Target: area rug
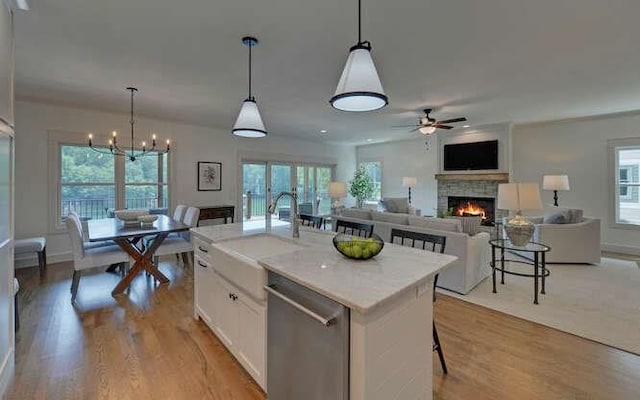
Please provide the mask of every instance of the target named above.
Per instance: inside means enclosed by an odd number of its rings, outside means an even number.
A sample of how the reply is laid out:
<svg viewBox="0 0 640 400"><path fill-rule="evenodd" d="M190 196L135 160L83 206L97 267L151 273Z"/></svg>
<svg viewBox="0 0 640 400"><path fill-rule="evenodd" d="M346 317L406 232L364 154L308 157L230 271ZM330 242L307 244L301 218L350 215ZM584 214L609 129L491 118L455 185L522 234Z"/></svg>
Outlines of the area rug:
<svg viewBox="0 0 640 400"><path fill-rule="evenodd" d="M634 261L609 258L602 258L600 265L586 265L548 264L551 274L546 281L546 295L540 295L538 305L533 305L533 279L505 274L505 284L501 285L497 274L497 293L492 293L492 280L490 276L482 282L468 294L463 296L442 289L442 293L453 297L560 330L640 355L640 269ZM523 272L526 265L511 263L507 268Z"/></svg>

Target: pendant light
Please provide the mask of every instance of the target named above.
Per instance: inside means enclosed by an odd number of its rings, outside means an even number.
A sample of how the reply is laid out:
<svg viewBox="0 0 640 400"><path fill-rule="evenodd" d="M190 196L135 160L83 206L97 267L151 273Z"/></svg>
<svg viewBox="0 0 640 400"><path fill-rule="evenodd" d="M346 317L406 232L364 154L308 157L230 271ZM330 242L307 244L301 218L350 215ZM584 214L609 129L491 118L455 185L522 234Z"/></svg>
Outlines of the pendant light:
<svg viewBox="0 0 640 400"><path fill-rule="evenodd" d="M251 49L258 44L258 39L251 37L242 37L242 43L249 48L249 94L242 104L241 109L233 128L232 133L237 136L252 138L258 138L266 136L267 133L258 109L255 99L252 95L252 66Z"/></svg>
<svg viewBox="0 0 640 400"><path fill-rule="evenodd" d="M335 108L339 110L357 112L378 110L384 107L388 104L388 99L384 92L382 85L375 66L371 56L371 42L361 40L361 0L358 0L358 43L350 48L350 52L336 90L335 94L330 100L330 104Z"/></svg>

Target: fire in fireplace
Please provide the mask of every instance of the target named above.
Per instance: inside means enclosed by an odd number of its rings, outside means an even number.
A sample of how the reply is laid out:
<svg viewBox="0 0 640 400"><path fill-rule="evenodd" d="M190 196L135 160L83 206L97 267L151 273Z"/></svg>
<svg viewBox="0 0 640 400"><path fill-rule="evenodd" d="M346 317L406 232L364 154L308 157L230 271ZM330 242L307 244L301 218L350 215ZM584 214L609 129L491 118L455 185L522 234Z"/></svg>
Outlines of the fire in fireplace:
<svg viewBox="0 0 640 400"><path fill-rule="evenodd" d="M471 197L448 196L448 208L453 211L453 215L460 216L482 216L482 225L493 226L495 215L495 198Z"/></svg>

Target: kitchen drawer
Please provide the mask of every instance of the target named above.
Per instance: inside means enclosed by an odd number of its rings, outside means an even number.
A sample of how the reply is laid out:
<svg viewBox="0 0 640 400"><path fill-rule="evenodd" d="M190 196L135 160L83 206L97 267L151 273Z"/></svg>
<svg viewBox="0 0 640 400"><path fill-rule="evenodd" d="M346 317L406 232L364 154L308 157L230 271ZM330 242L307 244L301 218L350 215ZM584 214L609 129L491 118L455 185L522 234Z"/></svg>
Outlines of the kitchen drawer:
<svg viewBox="0 0 640 400"><path fill-rule="evenodd" d="M193 238L194 250L195 255L199 257L208 262L211 262L211 252L212 248L210 244L194 236Z"/></svg>

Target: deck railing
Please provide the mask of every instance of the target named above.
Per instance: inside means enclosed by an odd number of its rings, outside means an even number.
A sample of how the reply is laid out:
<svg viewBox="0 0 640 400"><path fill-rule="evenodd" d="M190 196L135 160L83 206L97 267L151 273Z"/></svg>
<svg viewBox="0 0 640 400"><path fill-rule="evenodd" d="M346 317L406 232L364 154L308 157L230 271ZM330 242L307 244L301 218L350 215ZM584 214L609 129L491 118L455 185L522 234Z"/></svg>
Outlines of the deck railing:
<svg viewBox="0 0 640 400"><path fill-rule="evenodd" d="M115 198L83 198L79 199L64 199L61 203L61 216L65 217L70 211L75 211L82 219L99 219L108 217L108 211L116 208L116 202ZM145 208L149 209L158 208L159 201L157 197L143 197L141 198L128 198L125 203L127 208Z"/></svg>

